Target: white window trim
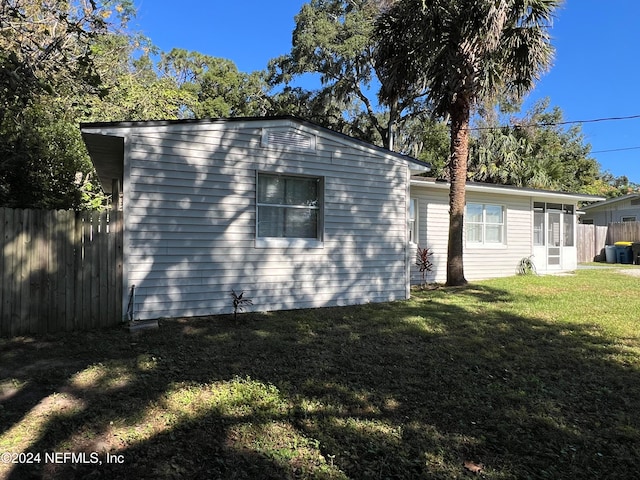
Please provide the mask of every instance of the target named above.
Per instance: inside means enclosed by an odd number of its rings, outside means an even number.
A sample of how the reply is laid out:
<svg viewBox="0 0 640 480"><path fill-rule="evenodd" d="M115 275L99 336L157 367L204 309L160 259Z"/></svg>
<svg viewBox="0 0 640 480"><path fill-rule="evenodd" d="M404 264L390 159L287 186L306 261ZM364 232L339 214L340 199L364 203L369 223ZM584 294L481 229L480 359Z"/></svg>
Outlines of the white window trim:
<svg viewBox="0 0 640 480"><path fill-rule="evenodd" d="M255 238L255 248L262 249L276 248L311 249L324 249L324 241L316 239L292 238L283 238L261 237Z"/></svg>
<svg viewBox="0 0 640 480"><path fill-rule="evenodd" d="M419 208L419 202L418 198L411 197L409 201L409 209L407 213L407 218L408 222L407 229L409 240L409 245L417 245L418 243ZM413 220L410 215L411 209L411 204L414 204L414 215Z"/></svg>
<svg viewBox="0 0 640 480"><path fill-rule="evenodd" d="M478 202L470 201L465 206L464 237L465 245L467 249L507 249L507 207L503 204ZM486 242L486 209L487 206L500 207L502 211L502 238L501 242ZM483 218L482 223L474 222L468 222L466 212L466 208L469 204L482 206ZM475 225L482 225L482 242L471 242L467 240L467 227L468 223ZM498 224L489 224L492 225L500 225Z"/></svg>
<svg viewBox="0 0 640 480"><path fill-rule="evenodd" d="M290 174L265 171L256 171L255 182L255 248L265 249L270 248L318 249L324 249L324 178L320 176L310 175ZM319 205L315 208L318 212L317 238L281 237L258 237L259 211L259 206L275 206L271 204L262 204L258 202L258 188L260 175L307 179L315 179L319 181L318 198ZM291 206L288 208L310 208L308 207L301 207Z"/></svg>

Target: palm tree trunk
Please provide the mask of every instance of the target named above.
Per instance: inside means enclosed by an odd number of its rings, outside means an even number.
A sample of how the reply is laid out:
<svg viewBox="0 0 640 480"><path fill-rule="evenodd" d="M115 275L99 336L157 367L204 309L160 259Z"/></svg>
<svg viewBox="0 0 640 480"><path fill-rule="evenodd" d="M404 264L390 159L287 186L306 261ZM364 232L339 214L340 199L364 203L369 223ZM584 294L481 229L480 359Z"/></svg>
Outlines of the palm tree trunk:
<svg viewBox="0 0 640 480"><path fill-rule="evenodd" d="M446 286L459 286L468 283L464 277L463 256L463 231L465 203L465 190L467 175L467 171L470 107L470 100L464 95L459 94L451 109L451 155L449 164L450 186L449 204L450 210L450 224L449 229Z"/></svg>

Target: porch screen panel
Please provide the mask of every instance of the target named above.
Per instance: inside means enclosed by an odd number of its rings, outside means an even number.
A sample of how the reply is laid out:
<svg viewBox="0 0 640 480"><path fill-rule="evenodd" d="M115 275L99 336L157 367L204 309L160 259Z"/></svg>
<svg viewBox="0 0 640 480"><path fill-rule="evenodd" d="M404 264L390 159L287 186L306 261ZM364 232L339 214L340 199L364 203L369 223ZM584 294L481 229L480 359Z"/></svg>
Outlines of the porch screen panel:
<svg viewBox="0 0 640 480"><path fill-rule="evenodd" d="M574 224L575 226L574 207L571 205L563 205L563 234L564 246L574 246Z"/></svg>
<svg viewBox="0 0 640 480"><path fill-rule="evenodd" d="M545 204L541 202L534 202L534 209L533 242L535 246L545 246Z"/></svg>

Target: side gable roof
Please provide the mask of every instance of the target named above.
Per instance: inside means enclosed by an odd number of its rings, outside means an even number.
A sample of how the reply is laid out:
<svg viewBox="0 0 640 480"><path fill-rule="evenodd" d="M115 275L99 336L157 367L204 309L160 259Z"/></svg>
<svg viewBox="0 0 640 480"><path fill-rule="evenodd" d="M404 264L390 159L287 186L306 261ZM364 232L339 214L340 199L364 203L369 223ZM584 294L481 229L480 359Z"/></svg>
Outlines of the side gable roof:
<svg viewBox="0 0 640 480"><path fill-rule="evenodd" d="M408 164L412 173L427 172L431 170L431 165L404 154L391 151L294 116L274 116L272 117L243 117L207 119L166 120L80 123L80 128L86 145L104 189L109 193L111 188L110 179L115 178L122 178L124 148L123 139L126 130L151 128L174 131L184 129L190 130L215 126L222 128L247 123L259 123L275 127L298 126L329 135L337 142L375 152L379 155L392 158Z"/></svg>

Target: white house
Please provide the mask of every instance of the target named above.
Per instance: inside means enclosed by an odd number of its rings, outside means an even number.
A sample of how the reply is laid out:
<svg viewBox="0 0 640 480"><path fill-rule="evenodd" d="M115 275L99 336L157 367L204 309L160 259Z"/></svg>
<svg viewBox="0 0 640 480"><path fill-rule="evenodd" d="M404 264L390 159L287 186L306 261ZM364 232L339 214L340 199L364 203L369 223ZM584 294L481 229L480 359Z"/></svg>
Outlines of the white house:
<svg viewBox="0 0 640 480"><path fill-rule="evenodd" d="M232 309L231 290L244 291L256 310L274 310L387 301L409 297L407 219L411 175L429 170L422 162L371 145L293 117L214 120L82 124L81 131L103 186L109 189L113 178L122 181L124 224L124 292L135 286L137 319L227 313Z"/></svg>
<svg viewBox="0 0 640 480"><path fill-rule="evenodd" d="M468 182L466 188L466 204L464 234L464 261L465 277L470 281L514 275L521 259L531 257L538 273L553 273L574 270L577 266L576 229L576 207L578 202L599 200L601 197L498 185ZM417 240L416 245L429 248L433 251L434 269L428 277L429 281L444 282L446 278L446 263L448 236L449 185L445 182L415 176L411 181L410 203L415 214L415 232L411 237ZM422 281L419 273L413 268L412 283Z"/></svg>
<svg viewBox="0 0 640 480"><path fill-rule="evenodd" d="M610 223L635 222L640 220L640 194L630 194L585 206L580 209L584 212L581 218L581 223L606 226Z"/></svg>
<svg viewBox="0 0 640 480"><path fill-rule="evenodd" d="M124 222L124 292L136 287L135 318L145 319L229 313L232 309L231 291L244 291L256 310L262 311L378 302L408 298L411 284L420 280L414 264L417 245L433 249L436 265L430 281L444 281L448 224L448 184L414 176L429 171L426 164L293 117L163 121L82 124L82 134L103 186L109 191L114 178L122 187ZM520 258L533 255L539 272L569 270L576 267L575 232L576 203L586 196L469 183L465 231L465 273L469 280L514 274Z"/></svg>

